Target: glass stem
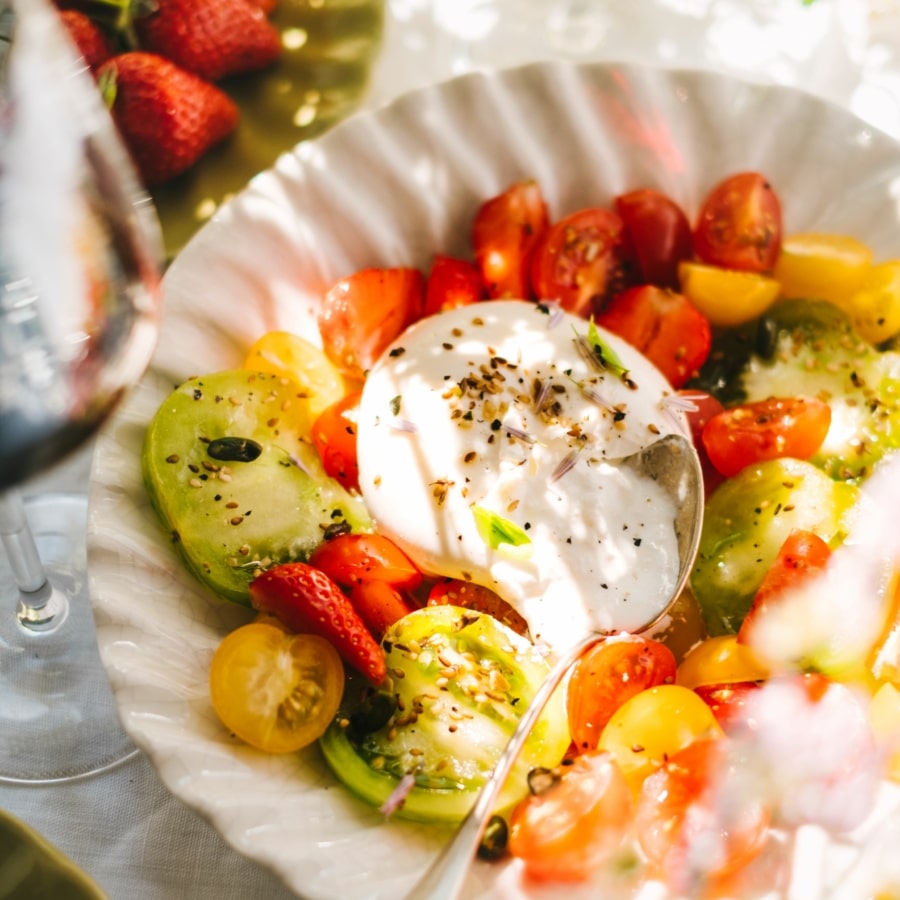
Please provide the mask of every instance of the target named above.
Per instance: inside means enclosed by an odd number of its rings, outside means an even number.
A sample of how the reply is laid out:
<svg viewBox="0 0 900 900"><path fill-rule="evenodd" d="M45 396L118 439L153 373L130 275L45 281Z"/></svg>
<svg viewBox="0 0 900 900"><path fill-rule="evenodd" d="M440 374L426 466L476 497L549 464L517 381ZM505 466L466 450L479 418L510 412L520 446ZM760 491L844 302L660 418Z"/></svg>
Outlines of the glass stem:
<svg viewBox="0 0 900 900"><path fill-rule="evenodd" d="M47 583L47 577L40 559L33 535L27 520L23 501L19 491L11 490L0 494L0 538L5 549L14 579L22 595L21 601L36 608L42 608L47 603L47 592L42 590ZM33 604L28 602L33 598Z"/></svg>

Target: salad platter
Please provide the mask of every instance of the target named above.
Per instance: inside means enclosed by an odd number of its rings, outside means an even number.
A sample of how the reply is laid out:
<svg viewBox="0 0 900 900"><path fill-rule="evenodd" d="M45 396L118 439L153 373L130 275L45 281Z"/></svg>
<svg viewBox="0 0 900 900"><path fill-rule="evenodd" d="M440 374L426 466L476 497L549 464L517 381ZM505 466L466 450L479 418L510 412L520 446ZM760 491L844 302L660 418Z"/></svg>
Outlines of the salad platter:
<svg viewBox="0 0 900 900"><path fill-rule="evenodd" d="M435 253L469 256L469 225L478 206L516 181L536 179L555 218L639 187L656 187L693 216L712 186L734 171L763 171L784 200L785 231L816 230L852 235L868 243L877 258L890 258L897 248L900 146L847 112L793 89L756 85L708 73L626 65L542 63L499 72L476 73L402 97L383 109L358 115L315 141L299 145L219 210L178 256L166 275L167 312L156 358L146 378L99 438L92 474L88 541L93 602L102 657L128 734L150 757L170 791L208 817L234 848L274 869L297 894L310 900L395 898L404 895L449 836L449 831L390 819L356 800L338 784L314 748L283 756L266 755L241 743L220 724L209 699L209 664L223 637L252 614L213 596L184 568L154 512L141 478L141 449L148 424L167 395L189 377L240 366L252 344L266 332L283 329L320 344L316 314L324 294L338 279L369 266L414 266L427 271ZM464 895L473 898L553 896L553 888L524 887L513 867L476 863ZM806 866L820 888L832 874L818 857Z"/></svg>

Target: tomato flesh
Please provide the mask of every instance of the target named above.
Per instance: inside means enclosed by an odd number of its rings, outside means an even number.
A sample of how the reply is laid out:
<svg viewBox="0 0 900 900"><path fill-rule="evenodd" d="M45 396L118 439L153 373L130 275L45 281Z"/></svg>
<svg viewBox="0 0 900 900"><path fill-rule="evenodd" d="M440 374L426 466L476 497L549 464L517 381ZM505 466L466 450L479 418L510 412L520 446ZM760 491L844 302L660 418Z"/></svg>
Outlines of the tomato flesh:
<svg viewBox="0 0 900 900"><path fill-rule="evenodd" d="M711 349L711 330L707 318L683 295L665 288L646 285L626 290L614 297L597 316L598 324L621 336L639 350L658 368L674 387L680 388L691 378L705 361Z"/></svg>
<svg viewBox="0 0 900 900"><path fill-rule="evenodd" d="M357 416L361 392L355 391L346 395L323 411L314 422L311 433L313 444L317 451L327 475L335 479L348 490L359 492L359 470L357 452Z"/></svg>
<svg viewBox="0 0 900 900"><path fill-rule="evenodd" d="M537 182L531 180L515 183L499 195L485 202L477 211L472 224L472 243L476 262L487 295L492 298L530 299L531 295L529 269L530 259L536 243L547 227L549 222L547 207Z"/></svg>
<svg viewBox="0 0 900 900"><path fill-rule="evenodd" d="M677 684L694 689L701 686L728 683L754 682L766 679L770 673L764 662L758 658L751 648L739 642L735 634L710 637L693 647L685 656L678 668Z"/></svg>
<svg viewBox="0 0 900 900"><path fill-rule="evenodd" d="M393 268L372 268L361 270L339 281L325 295L318 317L318 323L325 353L334 364L350 377L362 379L383 351L403 330L423 315L425 296L425 278L419 270L406 267Z"/></svg>
<svg viewBox="0 0 900 900"><path fill-rule="evenodd" d="M729 408L710 419L703 428L702 440L712 464L726 477L734 476L747 466L765 461L787 457L808 460L817 452L827 435L831 422L831 408L825 401L810 397L772 398Z"/></svg>
<svg viewBox="0 0 900 900"><path fill-rule="evenodd" d="M330 578L340 585L346 587L371 581L381 581L400 589L413 590L422 583L422 574L404 552L387 537L376 533L346 533L325 541L310 556L309 562L326 573Z"/></svg>
<svg viewBox="0 0 900 900"><path fill-rule="evenodd" d="M627 700L647 688L666 683L674 683L676 674L676 662L672 651L661 642L641 636L630 636L620 639L611 639L597 645L582 656L574 668L568 685L567 702L570 730L575 747L580 752L596 749L603 729L616 710Z"/></svg>
<svg viewBox="0 0 900 900"><path fill-rule="evenodd" d="M597 752L580 755L570 766L564 767L558 781L541 793L529 797L516 808L510 821L509 848L511 854L523 861L526 874L533 879L568 882L586 880L606 863L624 843L632 807L631 793L622 774L610 754Z"/></svg>
<svg viewBox="0 0 900 900"><path fill-rule="evenodd" d="M435 583L430 590L427 599L427 606L449 605L486 613L517 633L524 636L528 634L528 625L526 620L508 603L496 593L487 587L460 579L444 578Z"/></svg>
<svg viewBox="0 0 900 900"><path fill-rule="evenodd" d="M477 302L485 297L485 293L480 274L476 266L466 260L436 254L426 284L424 315L430 315Z"/></svg>
<svg viewBox="0 0 900 900"><path fill-rule="evenodd" d="M743 271L761 273L771 271L779 257L782 239L782 217L780 200L769 182L759 173L745 172L729 176L712 189L701 206L694 232L693 246L697 258L704 263Z"/></svg>
<svg viewBox="0 0 900 900"><path fill-rule="evenodd" d="M534 250L531 266L531 282L533 290L539 300L557 300L564 309L586 317L602 308L604 302L622 288L624 282L623 261L623 223L617 214L604 208L589 208L574 213L554 223L546 232Z"/></svg>
<svg viewBox="0 0 900 900"><path fill-rule="evenodd" d="M279 627L262 622L255 622L236 629L224 638L214 654L209 674L212 705L223 724L246 743L270 753L294 752L314 742L325 732L337 711L342 697L345 678L343 664L335 648L325 638L310 634L292 634Z"/></svg>

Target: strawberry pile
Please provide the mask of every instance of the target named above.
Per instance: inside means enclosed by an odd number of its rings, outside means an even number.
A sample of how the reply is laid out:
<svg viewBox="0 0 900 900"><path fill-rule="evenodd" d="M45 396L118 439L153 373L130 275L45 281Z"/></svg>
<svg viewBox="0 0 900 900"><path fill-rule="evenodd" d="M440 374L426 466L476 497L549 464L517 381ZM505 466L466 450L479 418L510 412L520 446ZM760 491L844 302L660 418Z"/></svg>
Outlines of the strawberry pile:
<svg viewBox="0 0 900 900"><path fill-rule="evenodd" d="M237 105L217 83L231 76L257 71L273 63L281 53L280 34L268 18L275 0L56 0L62 20L86 64L90 67L111 110L112 116L146 186L156 187L187 171L204 155L236 129L239 116Z"/></svg>

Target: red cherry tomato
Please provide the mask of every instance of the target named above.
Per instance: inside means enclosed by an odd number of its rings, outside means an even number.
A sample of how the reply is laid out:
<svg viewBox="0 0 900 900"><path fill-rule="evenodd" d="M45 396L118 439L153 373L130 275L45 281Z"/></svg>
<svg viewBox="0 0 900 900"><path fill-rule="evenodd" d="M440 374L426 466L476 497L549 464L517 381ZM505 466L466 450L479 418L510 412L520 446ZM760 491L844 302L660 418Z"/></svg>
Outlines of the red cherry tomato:
<svg viewBox="0 0 900 900"><path fill-rule="evenodd" d="M334 581L344 587L371 581L380 581L399 589L413 590L421 584L422 574L404 552L387 537L374 533L349 533L339 535L326 541L317 547L310 556L309 563L323 571Z"/></svg>
<svg viewBox="0 0 900 900"><path fill-rule="evenodd" d="M697 741L674 753L661 768L647 777L638 800L635 823L639 842L650 862L659 868L674 892L695 897L698 888L740 869L757 856L767 840L770 812L763 804L740 787L729 797L727 791L741 764L729 759L730 742L726 739Z"/></svg>
<svg viewBox="0 0 900 900"><path fill-rule="evenodd" d="M488 297L495 298L529 299L531 295L529 281L529 261L535 245L548 226L547 206L537 182L530 180L514 184L501 194L489 200L478 209L472 225L472 241L476 262Z"/></svg>
<svg viewBox="0 0 900 900"><path fill-rule="evenodd" d="M693 689L709 706L725 733L732 735L741 730L746 720L746 707L748 698L761 688L764 683L755 681L721 684L696 685Z"/></svg>
<svg viewBox="0 0 900 900"><path fill-rule="evenodd" d="M691 431L692 438L699 457L703 474L704 490L707 497L725 480L724 476L712 465L702 440L702 431L708 421L713 417L724 410L722 403L714 396L706 392L698 390L687 390L679 393L694 405L697 409L687 411L686 415Z"/></svg>
<svg viewBox="0 0 900 900"><path fill-rule="evenodd" d="M708 320L685 296L665 288L646 285L628 289L614 297L597 316L597 323L622 337L643 353L666 377L675 388L680 387L698 370L709 354L711 346L711 330Z"/></svg>
<svg viewBox="0 0 900 900"><path fill-rule="evenodd" d="M766 614L767 610L789 589L800 586L804 581L818 574L826 567L831 555L831 550L826 541L814 532L798 529L791 532L782 545L775 559L763 578L748 612L744 619L738 632L738 643L753 644L752 633L755 626Z"/></svg>
<svg viewBox="0 0 900 900"><path fill-rule="evenodd" d="M778 196L770 184L760 173L748 172L730 176L714 187L702 204L693 235L694 252L701 262L722 267L758 273L763 273L772 270L779 256L783 232L781 206Z"/></svg>
<svg viewBox="0 0 900 900"><path fill-rule="evenodd" d="M614 209L623 221L629 255L633 255L637 270L636 282L677 289L679 285L678 263L693 256L691 227L688 218L680 206L663 193L647 188L632 191L614 198Z"/></svg>
<svg viewBox="0 0 900 900"><path fill-rule="evenodd" d="M413 610L413 606L408 602L400 591L386 581L376 580L355 582L350 589L349 596L351 603L369 630L377 640L381 640L387 629Z"/></svg>
<svg viewBox="0 0 900 900"><path fill-rule="evenodd" d="M710 419L703 428L702 440L711 462L725 477L732 477L749 465L767 460L789 457L806 460L814 455L826 437L831 421L831 408L823 401L808 397L772 398L729 408Z"/></svg>
<svg viewBox="0 0 900 900"><path fill-rule="evenodd" d="M669 648L660 642L642 636L629 636L625 638L605 641L583 655L574 668L568 685L567 702L570 732L577 751L582 752L596 749L603 728L618 708L629 699L647 688L675 682L677 669L675 657Z"/></svg>
<svg viewBox="0 0 900 900"><path fill-rule="evenodd" d="M628 833L627 826L632 809L631 793L622 773L609 754L595 752L581 755L569 766L564 767L559 781L540 793L529 797L516 808L511 818L508 844L511 854L523 861L526 874L533 879L571 882L586 880L603 866L623 844Z"/></svg>
<svg viewBox="0 0 900 900"><path fill-rule="evenodd" d="M357 416L361 393L357 391L348 394L327 408L316 418L311 431L312 440L321 460L326 473L337 480L348 490L359 491L359 471L357 455Z"/></svg>
<svg viewBox="0 0 900 900"><path fill-rule="evenodd" d="M528 635L528 622L509 604L491 589L475 583L457 579L446 578L438 581L432 586L427 599L427 605L451 605L489 614L502 623L522 635Z"/></svg>
<svg viewBox="0 0 900 900"><path fill-rule="evenodd" d="M477 268L468 261L442 255L436 255L426 284L425 303L425 315L430 315L461 306L477 302L485 296L480 274Z"/></svg>
<svg viewBox="0 0 900 900"><path fill-rule="evenodd" d="M531 282L534 293L539 300L556 300L567 310L586 317L602 308L603 303L623 287L624 273L623 222L617 214L604 208L588 208L574 213L558 221L549 228L535 248L531 264Z"/></svg>
<svg viewBox="0 0 900 900"><path fill-rule="evenodd" d="M412 268L371 268L361 270L339 281L325 295L318 317L318 324L325 352L331 361L351 377L362 378L385 348L407 327L422 316L424 310L425 280L421 272Z"/></svg>

